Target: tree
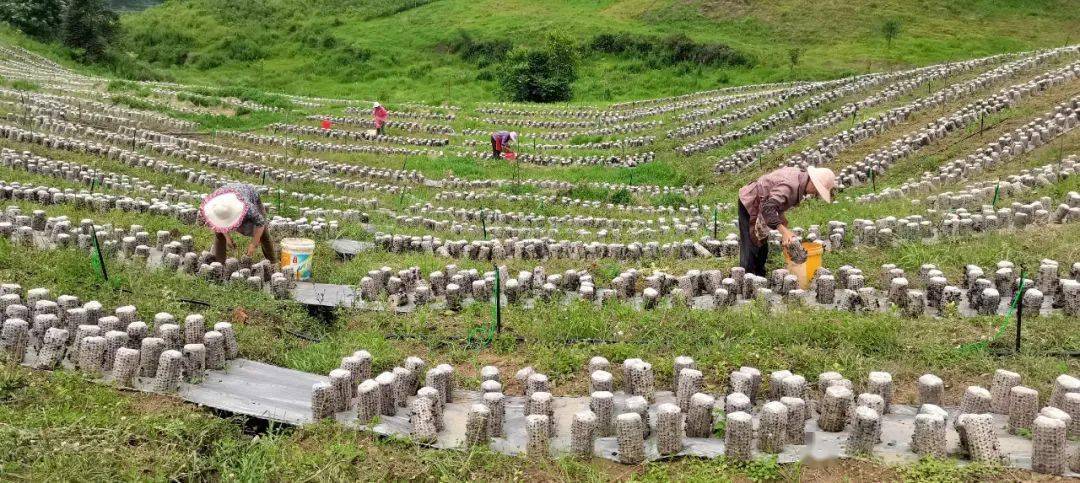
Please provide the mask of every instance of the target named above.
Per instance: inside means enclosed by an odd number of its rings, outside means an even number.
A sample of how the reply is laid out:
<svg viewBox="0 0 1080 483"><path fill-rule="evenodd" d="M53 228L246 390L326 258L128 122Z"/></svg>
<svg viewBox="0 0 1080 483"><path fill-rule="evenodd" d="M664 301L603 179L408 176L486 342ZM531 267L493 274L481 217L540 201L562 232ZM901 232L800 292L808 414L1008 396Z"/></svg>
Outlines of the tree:
<svg viewBox="0 0 1080 483"><path fill-rule="evenodd" d="M882 33L886 40L887 44L887 48L891 49L892 41L900 34L901 28L901 24L899 20L895 19L889 19L882 25Z"/></svg>
<svg viewBox="0 0 1080 483"><path fill-rule="evenodd" d="M804 49L800 47L795 47L788 50L788 58L790 69L793 73L799 63L801 59L802 54L804 53Z"/></svg>
<svg viewBox="0 0 1080 483"><path fill-rule="evenodd" d="M568 101L572 96L572 84L577 78L578 55L573 42L563 36L551 35L543 46L532 48L518 48L511 52L506 61L502 64L499 78L502 89L513 101L544 102Z"/></svg>
<svg viewBox="0 0 1080 483"><path fill-rule="evenodd" d="M90 61L96 61L104 58L110 44L116 35L118 27L118 16L107 7L104 0L68 0L67 9L64 11L61 32L63 43L69 47L78 50L83 60Z"/></svg>
<svg viewBox="0 0 1080 483"><path fill-rule="evenodd" d="M66 0L0 0L0 20L5 21L17 29L30 36L45 41L56 40L62 21L62 16L66 8Z"/></svg>
<svg viewBox="0 0 1080 483"><path fill-rule="evenodd" d="M98 61L105 57L109 47L118 30L118 17L109 7L104 0L0 0L0 20L5 21L29 36L45 41L59 40L66 46L76 50L82 61Z"/></svg>

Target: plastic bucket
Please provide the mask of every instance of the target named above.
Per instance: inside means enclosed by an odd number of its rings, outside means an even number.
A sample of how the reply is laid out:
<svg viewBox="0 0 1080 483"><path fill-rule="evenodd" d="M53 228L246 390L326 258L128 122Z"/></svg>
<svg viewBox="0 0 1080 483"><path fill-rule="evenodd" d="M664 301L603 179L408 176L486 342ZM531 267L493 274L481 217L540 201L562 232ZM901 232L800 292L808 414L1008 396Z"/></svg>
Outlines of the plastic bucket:
<svg viewBox="0 0 1080 483"><path fill-rule="evenodd" d="M293 268L295 280L305 281L310 280L312 273L312 257L315 247L315 242L309 239L291 238L286 238L281 241L281 264L282 269L289 268Z"/></svg>
<svg viewBox="0 0 1080 483"><path fill-rule="evenodd" d="M821 244L812 242L802 242L802 246L806 251L808 256L806 261L801 264L797 264L793 263L786 250L783 250L788 272L798 278L800 288L806 290L809 286L810 280L817 269L821 267L822 261L823 246Z"/></svg>

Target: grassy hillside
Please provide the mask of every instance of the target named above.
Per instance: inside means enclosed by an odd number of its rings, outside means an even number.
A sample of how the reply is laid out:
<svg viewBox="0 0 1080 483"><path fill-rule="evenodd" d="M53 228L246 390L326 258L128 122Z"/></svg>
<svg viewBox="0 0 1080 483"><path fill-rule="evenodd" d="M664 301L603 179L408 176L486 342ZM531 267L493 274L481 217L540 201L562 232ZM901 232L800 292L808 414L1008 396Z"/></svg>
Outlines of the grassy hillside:
<svg viewBox="0 0 1080 483"><path fill-rule="evenodd" d="M602 54L586 49L580 78L575 85L575 101L599 101L664 96L731 84L830 77L1002 52L1062 45L1080 28L1080 11L1071 0L779 0L766 2L746 0L270 0L170 0L160 6L123 16L124 49L182 82L238 84L308 95L435 101L499 100L493 70L499 66L466 60L450 51L463 32L480 42L530 46L553 30L568 34L584 45L601 33L628 34L658 42L671 35L684 34L699 43L730 46L749 57L752 67L703 67L687 62L661 66L632 54ZM890 48L881 29L890 20L901 27ZM792 49L802 49L799 63L793 70L788 56Z"/></svg>

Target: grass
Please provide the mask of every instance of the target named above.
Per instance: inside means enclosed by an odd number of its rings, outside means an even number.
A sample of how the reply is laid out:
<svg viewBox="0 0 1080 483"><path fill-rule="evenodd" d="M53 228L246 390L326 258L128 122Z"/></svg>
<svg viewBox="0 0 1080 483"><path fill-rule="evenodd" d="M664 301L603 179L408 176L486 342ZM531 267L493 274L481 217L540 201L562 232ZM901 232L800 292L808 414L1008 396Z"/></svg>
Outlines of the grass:
<svg viewBox="0 0 1080 483"><path fill-rule="evenodd" d="M454 128L483 127L464 113L498 96L472 65L439 48L456 33L443 27L450 22L482 38L528 39L556 27L586 41L594 33L611 31L660 36L683 31L699 42L725 43L754 56L753 68L662 67L613 55L589 55L583 67L576 104L660 96L750 82L829 77L1065 43L1078 15L1059 1L934 0L857 2L784 0L763 4L661 0L506 2L451 0L388 2L332 0L314 10L310 0L189 1L164 5L124 17L126 47L173 78L194 84L169 97L128 81L103 81L96 87L106 99L198 122L201 139L233 147L278 152L221 135L219 129L263 133L270 122L316 125L305 114L341 114L341 106L308 110L276 92L464 105ZM470 345L469 335L491 323L492 305L478 302L456 314L424 308L408 315L340 310L324 321L293 302L274 300L259 292L110 260L111 284L99 278L86 254L75 250L35 251L0 241L0 279L102 302L108 307L135 304L145 319L160 311L235 323L243 357L319 374L337 367L341 357L363 347L374 355L376 371L388 370L407 355L454 365L460 386L478 388L480 367L493 363L509 374L528 364L551 377L558 395L582 395L589 388L584 366L596 354L615 361L645 356L654 364L660 388L671 385L671 359L688 354L704 369L706 390L723 391L730 371L743 365L813 375L838 370L861 386L870 370L890 371L898 382L897 403L913 403L912 380L929 371L947 380L947 403L955 405L968 384L988 385L994 368L1009 368L1045 395L1057 374L1080 372L1080 362L1053 354L1080 348L1075 321L1061 315L1024 319L1024 352L1010 355L1011 327L987 351L963 352L958 347L988 338L1004 321L1002 317L902 317L895 313L856 314L794 307L773 314L756 304L717 312L664 307L641 313L621 303L598 307L582 303L505 307L502 331L486 346ZM0 480L325 480L756 481L847 478L869 481L964 481L1029 478L1030 473L989 466L930 460L897 467L865 460L781 465L769 460L749 464L688 459L626 467L602 461L531 461L490 452L435 451L330 425L284 428L214 413L162 396L121 392L96 385L72 373L45 373L6 366L0 369ZM649 196L580 185L567 191L512 184L499 189L509 194L568 197L630 206L685 206L732 202L736 190L784 157L816 142L817 135L780 150L756 168L718 179L711 171L714 160L769 136L766 132L687 159L670 152L676 141L661 138L647 149L660 153L659 161L627 170L596 166L545 167L497 161L288 151L290 155L380 168L415 169L432 178L523 179L705 186L701 196ZM990 267L1002 258L1033 269L1043 257L1070 263L1080 259L1080 224L988 234L947 243L849 248L826 256L824 266L856 265L874 280L877 265L894 262L912 274L922 263L936 263L954 281L965 263ZM1023 124L1074 93L1071 85L1029 99L989 120L983 137L963 134L894 165L878 187L894 187ZM317 280L353 285L372 268L418 266L425 274L453 263L464 269L492 270L488 263L373 251L342 263L322 244L314 255ZM922 211L901 201L854 202L866 187L850 189L836 205L808 202L789 215L796 226ZM103 158L0 139L0 147L61 159L179 189L210 191L184 177ZM602 286L628 267L679 274L704 262L662 258L634 263L568 260L506 261L511 274L543 265L549 273L587 269ZM122 226L131 224L195 235L198 248L208 246L209 233L165 216L114 211L100 212L19 201L4 204ZM442 206L655 220L657 216L526 199L522 201L444 201ZM908 123L844 153L835 163L842 166L1001 86L993 85L932 112L917 113ZM939 192L1016 173L1077 151L1076 134ZM438 189L410 185L405 197L368 191L346 193L395 208L432 200ZM79 190L86 185L0 166L0 179ZM258 176L154 154L180 166L258 183ZM459 239L450 232L404 228L373 211L373 228ZM302 181L276 184L289 191L343 195L331 185ZM61 59L64 53L0 29L0 38ZM899 19L902 31L889 50L876 29L887 19ZM1073 178L1019 197L1060 196L1080 184ZM859 114L867 117L925 95L921 89ZM288 113L234 109L229 98L285 109ZM799 98L726 128L736 130L806 99ZM799 66L786 65L787 49L796 44L807 48ZM808 118L866 95L861 92L811 110ZM664 126L632 135L654 135L670 128L675 115L664 115ZM346 236L371 239L362 226L349 224ZM335 201L296 203L330 209L348 207ZM24 90L46 89L42 83L3 83ZM718 213L725 232L734 209ZM1034 69L1006 82L1013 84L1039 74ZM608 138L577 136L570 143L593 142ZM843 122L820 133L828 136L848 127ZM719 259L708 267L730 267L735 261ZM272 167L297 169L281 161L267 161ZM782 266L776 252L768 268ZM109 189L109 194L150 195ZM202 106L196 115L179 111Z"/></svg>
<svg viewBox="0 0 1080 483"><path fill-rule="evenodd" d="M402 440L384 439L326 423L301 428L265 427L239 418L227 419L167 397L121 392L89 382L76 373L45 373L4 366L0 368L0 462L0 474L6 480L226 480L230 481L303 480L381 480L590 481L629 480L648 482L673 481L790 481L829 478L841 473L873 481L955 482L1024 478L1025 472L980 464L959 465L952 461L926 460L896 467L865 461L779 465L773 460L744 463L690 458L625 467L608 462L589 463L570 459L549 461L510 457L482 448L468 452L425 449Z"/></svg>
<svg viewBox="0 0 1080 483"><path fill-rule="evenodd" d="M651 36L685 33L697 41L723 43L748 54L755 61L752 68L707 68L682 64L658 69L636 58L602 54L587 54L575 87L576 101L613 101L665 96L732 85L798 79L818 79L995 53L1063 45L1079 19L1066 0L1008 1L978 0L947 2L938 0L858 2L791 0L752 5L739 2L613 0L580 0L553 2L443 0L430 2L380 2L384 11L346 3L329 7L311 0L281 0L233 3L226 8L208 0L175 2L124 16L125 49L181 81L234 85L326 97L459 103L499 100L495 83L472 64L448 52L446 47L462 29L480 40L505 39L518 46L555 28L581 40L600 33L624 33ZM887 20L898 20L902 29L888 48L880 29ZM805 49L798 66L789 66L788 51L796 46Z"/></svg>
<svg viewBox="0 0 1080 483"><path fill-rule="evenodd" d="M835 369L858 381L871 370L889 370L903 381L930 370L950 381L974 381L1001 364L1019 372L1035 387L1044 390L1058 373L1076 369L1076 361L1056 363L1038 353L1078 348L1080 339L1068 333L1069 319L1060 316L1043 318L1025 324L1025 356L1000 360L986 354L968 355L953 351L957 345L986 337L998 318L901 319L889 314L856 315L830 311L796 310L767 316L759 307L714 312L666 309L639 313L620 303L600 308L579 304L562 307L541 305L530 310L515 306L504 309L504 331L488 350L478 351L463 342L471 328L490 319L490 306L479 303L456 315L424 309L407 318L385 313L341 313L337 321L327 326L310 318L295 304L271 300L261 293L210 284L180 275L135 268L121 263L110 263L110 276L121 281L119 290L108 287L95 273L88 256L70 249L44 253L2 243L0 279L17 281L25 287L41 286L111 305L135 304L147 314L163 310L179 316L198 311L211 320L231 320L237 324L244 356L311 372L324 373L337 366L341 356L363 346L375 355L377 369L386 369L409 353L461 366L464 376L495 359L507 371L530 364L554 379L558 393L573 393L588 383L581 369L593 354L619 360L646 352L657 360L669 360L678 355L692 355L706 369L707 385L720 388L727 373L743 364L766 368L784 367L808 375ZM315 344L288 334L303 333L320 340ZM656 364L659 379L670 379L663 364ZM209 306L194 306L179 300L200 300ZM950 396L958 397L963 385L953 386Z"/></svg>

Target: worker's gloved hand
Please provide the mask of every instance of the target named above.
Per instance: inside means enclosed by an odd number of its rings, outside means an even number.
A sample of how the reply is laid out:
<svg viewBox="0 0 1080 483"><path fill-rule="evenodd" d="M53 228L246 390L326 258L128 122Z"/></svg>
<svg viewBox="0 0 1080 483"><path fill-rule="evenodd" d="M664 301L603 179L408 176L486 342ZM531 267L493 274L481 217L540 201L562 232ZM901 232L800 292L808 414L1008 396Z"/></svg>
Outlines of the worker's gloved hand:
<svg viewBox="0 0 1080 483"><path fill-rule="evenodd" d="M794 234L788 229L784 225L780 225L779 230L781 233L781 246L786 247L790 244L794 236Z"/></svg>

